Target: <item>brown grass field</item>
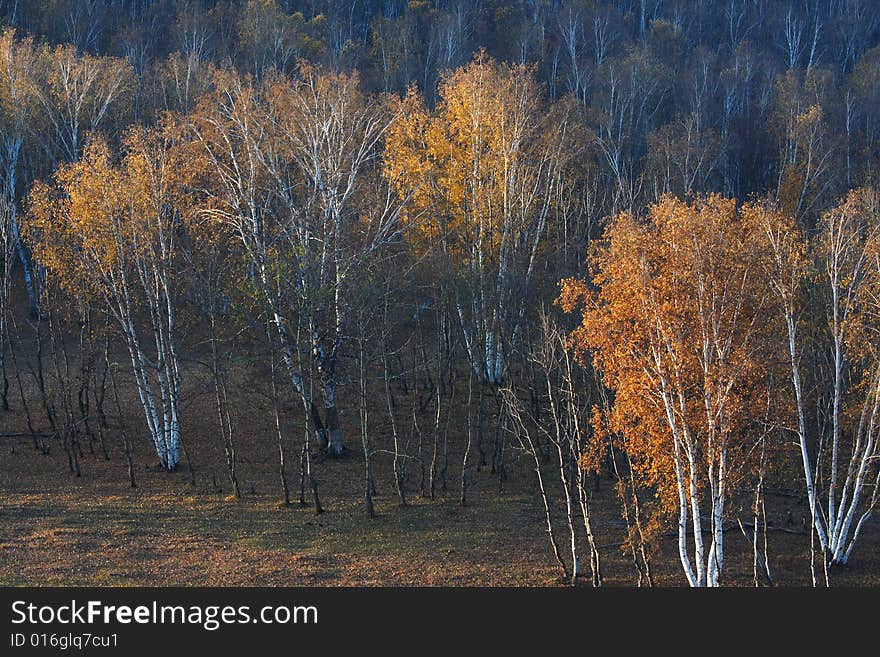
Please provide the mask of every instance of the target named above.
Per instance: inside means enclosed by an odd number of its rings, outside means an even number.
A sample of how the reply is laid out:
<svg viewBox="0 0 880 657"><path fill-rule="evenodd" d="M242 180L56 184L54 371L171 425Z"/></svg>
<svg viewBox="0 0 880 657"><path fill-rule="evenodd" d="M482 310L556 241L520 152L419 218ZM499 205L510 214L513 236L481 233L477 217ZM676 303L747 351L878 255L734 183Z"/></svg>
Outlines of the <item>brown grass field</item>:
<svg viewBox="0 0 880 657"><path fill-rule="evenodd" d="M206 381L191 377L185 438L195 469L195 487L184 458L177 473L161 472L145 437L138 431L140 416L132 398L127 405L127 425L134 440L137 489L130 488L121 442L113 421L105 436L111 461L83 442L82 477L71 475L62 446L55 440L48 456L35 450L30 436L0 438L0 585L129 585L314 586L359 585L564 586L552 558L541 508L526 458L509 449L510 476L499 494L498 477L471 468L469 506L458 505L462 427L451 424L448 491L439 490L435 500L417 495L417 464L409 467L410 506L400 507L392 488L389 428L384 415L376 411L370 424L374 443L377 518L367 518L363 508L363 459L353 411L344 414L349 452L340 460L316 460L315 466L325 513L317 516L310 505L298 505L298 452L303 429L293 400L284 405L292 506L282 506L270 402L256 383L263 374L256 366L242 374L243 398L235 409L242 500L231 498L220 437L211 430L215 417ZM801 527L803 510L795 481L788 495L774 494L768 501L771 564L777 584L810 585L809 536ZM635 585L635 572L627 554L620 549L624 529L611 479L605 478L595 493L592 505L607 585ZM876 519L864 536L848 568L831 573L836 585L880 585L880 533ZM751 546L737 528L726 534L725 584L752 586ZM673 538L667 537L654 559L655 579L661 585L684 586ZM1 416L3 432L23 431L23 415L15 409Z"/></svg>

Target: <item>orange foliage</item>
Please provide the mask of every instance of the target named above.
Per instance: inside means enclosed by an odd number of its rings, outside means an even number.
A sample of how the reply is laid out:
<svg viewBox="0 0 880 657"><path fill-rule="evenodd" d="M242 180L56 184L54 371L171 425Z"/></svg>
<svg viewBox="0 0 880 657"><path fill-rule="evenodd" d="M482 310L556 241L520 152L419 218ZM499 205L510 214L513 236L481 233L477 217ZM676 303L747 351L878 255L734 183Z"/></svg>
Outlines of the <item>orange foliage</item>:
<svg viewBox="0 0 880 657"><path fill-rule="evenodd" d="M776 323L760 262L767 257L751 214L738 211L734 200L712 196L687 203L668 196L650 208L645 222L627 213L614 218L606 230L606 242L591 255L593 287L579 280L563 280L558 303L567 311L579 310L583 316L570 341L580 357L592 357L606 385L615 392L607 430L626 433L627 448L640 477L655 489L668 511L677 507L680 484L689 496L717 484L718 469L723 466L732 479L744 463L756 428L754 419L767 404L768 351Z"/></svg>

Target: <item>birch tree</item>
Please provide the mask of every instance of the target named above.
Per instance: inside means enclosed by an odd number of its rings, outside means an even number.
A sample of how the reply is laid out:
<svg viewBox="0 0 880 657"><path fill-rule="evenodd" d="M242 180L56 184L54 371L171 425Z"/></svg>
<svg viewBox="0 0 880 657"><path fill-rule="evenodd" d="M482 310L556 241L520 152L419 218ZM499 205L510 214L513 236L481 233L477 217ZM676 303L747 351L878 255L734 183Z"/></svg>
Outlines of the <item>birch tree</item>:
<svg viewBox="0 0 880 657"><path fill-rule="evenodd" d="M34 287L30 275L29 256L20 237L18 214L18 200L24 143L28 135L28 112L33 109L33 95L29 84L34 65L33 45L31 40L17 41L14 30L9 29L0 34L0 370L2 378L2 409L8 409L8 385L6 356L12 283L13 260L17 255L24 268L26 286L31 298L35 300Z"/></svg>
<svg viewBox="0 0 880 657"><path fill-rule="evenodd" d="M0 38L0 75L4 121L0 159L3 170L3 192L12 213L10 223L32 308L38 311L39 272L34 271L28 251L18 236L17 200L30 180L45 171L51 171L58 161L73 161L79 157L86 133L106 127L113 111L118 108L118 102L132 84L132 70L124 60L110 57L99 57L80 53L72 46L58 46L53 49L38 45L30 38L18 38L13 30L6 30Z"/></svg>
<svg viewBox="0 0 880 657"><path fill-rule="evenodd" d="M25 283L32 309L37 309L37 283L34 278L29 254L21 239L18 215L18 200L28 181L25 175L26 146L33 143L34 129L34 117L38 108L36 100L35 83L40 64L38 51L31 38L18 39L14 30L8 28L0 36L0 128L0 193L4 210L5 236L14 247L22 268ZM11 277L12 262L4 260L5 272ZM11 280L3 279L10 286Z"/></svg>
<svg viewBox="0 0 880 657"><path fill-rule="evenodd" d="M592 474L598 471L605 453L606 442L592 433L590 424L591 390L585 383L581 366L576 363L565 332L551 316L541 313L538 343L530 355L540 380L539 400L530 411L511 387L503 391L504 405L521 448L533 461L555 557L564 576L569 577L573 586L587 570L581 563L582 543L585 539L592 586L601 586L600 553L591 517L590 483ZM555 503L565 509L569 563L562 559L554 534L551 508ZM555 475L546 476L543 471L548 460L555 466ZM560 491L564 505L553 499L551 484ZM551 454L549 460L544 452L548 447Z"/></svg>
<svg viewBox="0 0 880 657"><path fill-rule="evenodd" d="M755 439L750 407L757 406L767 361L769 294L755 263L762 255L755 231L736 209L734 201L712 196L687 204L668 197L651 207L645 221L624 213L613 220L606 232L607 243L592 257L594 293L583 282L564 281L560 300L565 310L582 309L582 321L571 337L580 353L590 353L605 383L615 394L609 429L626 433L632 463L655 488L660 499L677 519L678 552L683 571L690 586L718 586L722 581L724 561L724 517L735 484L746 472L749 441Z"/></svg>
<svg viewBox="0 0 880 657"><path fill-rule="evenodd" d="M767 275L779 300L780 316L785 326L792 395L797 416L796 432L813 529L827 564L847 564L863 527L877 507L880 469L877 464L880 457L878 415L880 407L880 354L877 342L877 309L880 278L880 208L876 192L866 189L851 192L837 207L824 213L819 223L819 231L811 243L794 221L772 206L754 206L748 210L754 223L760 227L773 256ZM812 314L821 329L813 340L805 326ZM800 367L804 358L828 366Z"/></svg>
<svg viewBox="0 0 880 657"><path fill-rule="evenodd" d="M304 46L305 36L303 15L299 13L287 15L275 0L249 0L242 9L238 22L239 36L239 46L243 68L259 78L272 69L287 73L295 62L299 52Z"/></svg>
<svg viewBox="0 0 880 657"><path fill-rule="evenodd" d="M58 167L52 184L37 183L30 194L27 233L37 261L51 271L71 294L94 296L115 320L128 351L133 374L148 433L164 470L173 470L178 466L181 434L180 401L182 375L177 347L177 298L174 271L178 234L183 226L183 184L185 168L170 133L134 130L127 137L118 163L106 142L97 136L87 146L81 160Z"/></svg>
<svg viewBox="0 0 880 657"><path fill-rule="evenodd" d="M210 191L212 202L205 211L237 236L253 266L254 278L276 326L290 380L302 399L316 431L318 444L332 455L342 454L343 442L336 397L337 368L351 302L346 290L372 255L394 240L398 204L389 192L382 193L376 165L385 133L394 119L377 100L361 92L357 76L325 73L304 66L297 82L276 75L257 87L233 74L218 75L215 92L205 99L190 123L210 165L216 172L216 184ZM323 419L310 393L311 386L303 379L304 357L313 360L324 407ZM309 336L297 342L295 335Z"/></svg>
<svg viewBox="0 0 880 657"><path fill-rule="evenodd" d="M385 172L403 198L411 194L406 213L417 248L435 247L453 273L449 288L469 361L478 380L496 386L502 382L523 329L528 299L546 229L553 210L558 170L576 153L576 146L570 138L569 106L548 105L530 67L498 64L481 54L470 64L448 75L441 84L439 106L430 113L419 95L412 91L404 102L404 119L391 129L385 154Z"/></svg>
<svg viewBox="0 0 880 657"><path fill-rule="evenodd" d="M9 331L8 326L11 301L12 275L12 265L15 254L15 241L12 228L13 212L5 198L0 197L0 408L4 411L9 410L8 392L9 388L7 349Z"/></svg>
<svg viewBox="0 0 880 657"><path fill-rule="evenodd" d="M771 124L779 139L779 147L776 189L776 199L787 211L803 221L806 214L813 210L832 184L830 168L833 163L834 146L828 138L826 101L824 97L827 92L827 73L816 69L810 69L802 77L797 71L789 71L778 79L776 91L776 105Z"/></svg>
<svg viewBox="0 0 880 657"><path fill-rule="evenodd" d="M37 97L48 126L45 145L50 161L73 161L79 157L87 134L106 129L113 112L120 110L122 100L135 84L131 66L123 59L111 57L100 57L81 53L71 45L62 45L43 53L44 65L41 78L36 88Z"/></svg>

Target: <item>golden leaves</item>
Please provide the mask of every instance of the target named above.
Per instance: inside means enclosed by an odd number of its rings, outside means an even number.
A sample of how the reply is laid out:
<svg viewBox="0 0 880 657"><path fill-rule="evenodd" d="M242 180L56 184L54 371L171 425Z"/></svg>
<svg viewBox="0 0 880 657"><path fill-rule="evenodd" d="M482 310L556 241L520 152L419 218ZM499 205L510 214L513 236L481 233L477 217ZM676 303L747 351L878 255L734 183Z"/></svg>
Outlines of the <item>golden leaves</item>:
<svg viewBox="0 0 880 657"><path fill-rule="evenodd" d="M545 121L556 110L545 101L532 67L498 64L481 52L471 63L446 74L440 82L438 106L430 112L415 88L395 104L400 116L389 131L382 172L409 201L406 216L415 236L431 243L441 238L454 257L471 257L470 249L477 242L484 257L490 257L502 240L516 235L523 218L538 214L545 199L539 188L555 160L572 157L576 149L563 149L565 121ZM565 119L565 111L553 115Z"/></svg>
<svg viewBox="0 0 880 657"><path fill-rule="evenodd" d="M118 295L124 279L143 258L161 259L170 257L177 228L186 199L185 184L189 176L187 165L166 131L137 128L126 134L119 158L112 152L107 142L98 135L91 138L77 162L59 165L52 184L36 183L28 198L28 211L23 228L37 260L54 273L63 286L77 293L90 292Z"/></svg>

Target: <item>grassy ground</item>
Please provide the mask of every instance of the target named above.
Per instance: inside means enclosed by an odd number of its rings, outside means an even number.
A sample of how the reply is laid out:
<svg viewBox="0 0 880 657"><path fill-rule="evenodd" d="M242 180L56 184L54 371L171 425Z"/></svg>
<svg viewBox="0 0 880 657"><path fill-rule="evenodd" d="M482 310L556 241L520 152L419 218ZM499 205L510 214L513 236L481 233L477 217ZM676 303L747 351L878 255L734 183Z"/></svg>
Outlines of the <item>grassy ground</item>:
<svg viewBox="0 0 880 657"><path fill-rule="evenodd" d="M2 463L2 528L0 532L0 584L280 585L319 584L538 584L554 582L554 571L546 555L543 533L533 499L522 494L484 495L476 485L473 504L463 509L451 497L432 501L414 496L410 506L403 508L383 494L376 499L378 518L368 520L356 495L340 496L333 480L359 468L357 462L329 462L318 464L326 513L317 516L311 507L283 507L265 482L246 481L243 500L229 499L228 490L214 490L197 471L197 488L193 488L185 471L168 475L155 470L140 470L138 489L127 488L123 463L84 462L85 474L78 479L63 473L67 462L58 455L43 457L21 443L12 455L8 442ZM116 465L116 480L102 471Z"/></svg>
<svg viewBox="0 0 880 657"><path fill-rule="evenodd" d="M196 487L186 468L169 475L149 465L150 453L141 445L136 455L138 488L130 489L120 449L111 450L111 461L86 453L82 460L83 475L77 478L67 472L66 458L57 444L47 457L36 451L26 438L3 440L0 454L0 585L555 585L561 583L551 558L538 500L532 493L526 468L516 466L505 493L497 493L497 479L486 472L472 474L471 505L460 508L456 493L439 494L434 501L412 494L409 507L400 507L390 488L386 464L379 460L377 518L367 519L361 502L362 462L353 454L341 460L316 463L326 513L317 516L311 506L290 506L280 506L280 488L274 480L271 441L250 437L251 448L267 457L262 461L242 460L243 497L239 502L230 497L219 453L207 444L190 444L196 463ZM597 534L603 546L603 567L609 584L634 584L634 571L617 545L623 534L609 485L603 485L594 501ZM794 529L770 533L773 573L781 583L808 584L808 537ZM834 575L836 583L880 585L876 524L865 537L851 567ZM728 533L726 575L730 584L751 585L750 546L738 531ZM682 585L671 538L654 561L658 582L669 585ZM788 502L781 498L771 501L780 512ZM449 488L458 487L457 472Z"/></svg>

